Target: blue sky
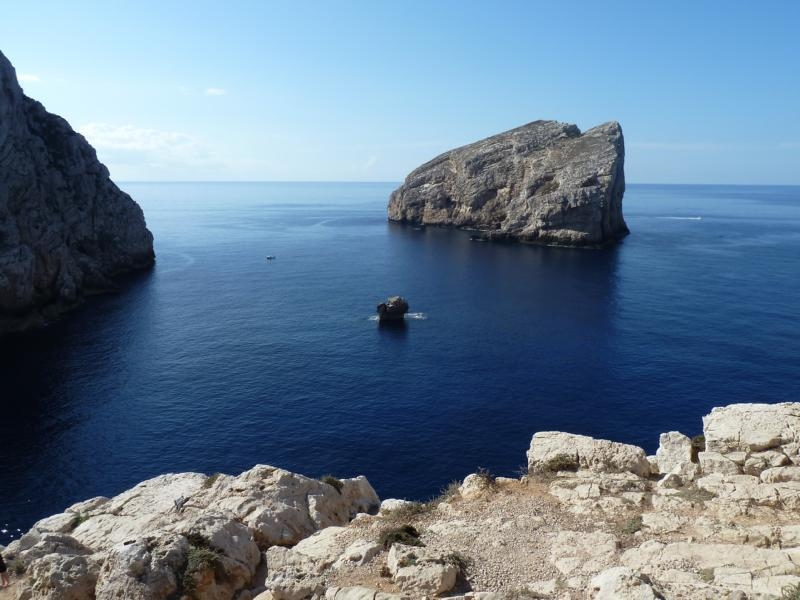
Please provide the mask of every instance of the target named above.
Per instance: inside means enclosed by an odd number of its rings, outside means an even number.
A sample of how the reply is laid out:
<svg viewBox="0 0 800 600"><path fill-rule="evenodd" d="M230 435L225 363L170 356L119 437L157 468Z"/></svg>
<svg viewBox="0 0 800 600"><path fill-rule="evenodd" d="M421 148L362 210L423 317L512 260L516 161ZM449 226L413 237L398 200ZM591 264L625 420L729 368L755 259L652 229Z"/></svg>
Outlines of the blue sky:
<svg viewBox="0 0 800 600"><path fill-rule="evenodd" d="M93 142L116 180L401 180L412 168L445 150L540 118L574 122L583 130L609 120L620 120L627 140L626 173L629 182L800 184L800 2L673 1L669 2L471 2L467 1L261 2L4 2L0 24L0 48L15 65L26 93L67 119Z"/></svg>

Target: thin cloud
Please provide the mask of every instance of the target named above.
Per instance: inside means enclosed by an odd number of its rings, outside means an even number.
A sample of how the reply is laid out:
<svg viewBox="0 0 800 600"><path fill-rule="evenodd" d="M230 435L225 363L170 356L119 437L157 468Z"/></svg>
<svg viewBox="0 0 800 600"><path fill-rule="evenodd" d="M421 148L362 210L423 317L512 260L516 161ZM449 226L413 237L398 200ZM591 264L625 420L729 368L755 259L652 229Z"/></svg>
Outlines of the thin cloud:
<svg viewBox="0 0 800 600"><path fill-rule="evenodd" d="M683 152L731 152L746 151L751 152L755 150L770 151L777 149L795 149L800 148L800 143L791 142L777 143L751 143L747 144L737 143L699 142L631 142L627 144L629 147L641 150L657 150Z"/></svg>
<svg viewBox="0 0 800 600"><path fill-rule="evenodd" d="M107 161L111 165L139 166L146 165L158 168L212 166L218 164L218 159L201 139L182 132L168 131L125 125L120 126L104 123L89 123L77 129L97 150L102 160Z"/></svg>
<svg viewBox="0 0 800 600"><path fill-rule="evenodd" d="M29 83L37 83L41 82L41 78L37 75L29 73L22 73L22 72L18 74L18 80L22 82Z"/></svg>
<svg viewBox="0 0 800 600"><path fill-rule="evenodd" d="M376 163L377 161L377 157L375 156L370 156L365 162L362 167L363 170L368 170L372 168Z"/></svg>
<svg viewBox="0 0 800 600"><path fill-rule="evenodd" d="M205 90L204 94L208 96L222 96L227 94L227 89L212 87Z"/></svg>
<svg viewBox="0 0 800 600"><path fill-rule="evenodd" d="M649 150L686 151L720 151L741 149L746 147L738 144L730 144L711 142L630 142L628 145L633 148Z"/></svg>

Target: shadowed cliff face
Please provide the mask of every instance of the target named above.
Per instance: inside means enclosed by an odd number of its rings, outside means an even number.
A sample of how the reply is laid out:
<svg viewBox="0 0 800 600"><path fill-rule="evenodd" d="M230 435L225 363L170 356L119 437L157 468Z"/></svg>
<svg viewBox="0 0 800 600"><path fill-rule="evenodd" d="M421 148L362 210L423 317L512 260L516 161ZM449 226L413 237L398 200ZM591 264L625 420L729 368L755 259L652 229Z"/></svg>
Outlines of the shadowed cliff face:
<svg viewBox="0 0 800 600"><path fill-rule="evenodd" d="M600 246L619 239L629 232L622 215L622 199L624 191L624 142L621 128L617 122L606 123L583 133L574 125L550 121L538 121L445 153L413 171L391 196L388 208L389 220L478 229L494 240L508 238L543 244L577 246Z"/></svg>
<svg viewBox="0 0 800 600"><path fill-rule="evenodd" d="M110 180L107 168L98 161L94 148L63 119L46 111L42 105L23 94L11 63L0 52L0 334L41 323L78 303L86 292L110 289L115 276L121 273L150 266L154 263L153 237L146 227L143 213L137 204Z"/></svg>

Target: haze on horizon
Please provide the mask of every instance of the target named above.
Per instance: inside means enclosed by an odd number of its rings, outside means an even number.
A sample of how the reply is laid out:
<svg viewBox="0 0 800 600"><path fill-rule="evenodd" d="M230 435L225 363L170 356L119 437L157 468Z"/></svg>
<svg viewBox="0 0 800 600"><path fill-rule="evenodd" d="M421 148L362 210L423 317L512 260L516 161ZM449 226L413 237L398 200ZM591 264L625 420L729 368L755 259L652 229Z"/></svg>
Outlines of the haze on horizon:
<svg viewBox="0 0 800 600"><path fill-rule="evenodd" d="M228 180L399 181L415 167L446 150L541 118L573 122L584 130L611 119L621 122L626 136L626 180L642 183L800 184L800 38L796 33L800 4L788 1L757 5L749 2L589 3L506 2L499 4L448 1L433 3L306 2L301 5L271 2L142 2L110 7L103 3L8 3L0 27L0 48L13 63L25 92L68 121L88 138L117 181Z"/></svg>

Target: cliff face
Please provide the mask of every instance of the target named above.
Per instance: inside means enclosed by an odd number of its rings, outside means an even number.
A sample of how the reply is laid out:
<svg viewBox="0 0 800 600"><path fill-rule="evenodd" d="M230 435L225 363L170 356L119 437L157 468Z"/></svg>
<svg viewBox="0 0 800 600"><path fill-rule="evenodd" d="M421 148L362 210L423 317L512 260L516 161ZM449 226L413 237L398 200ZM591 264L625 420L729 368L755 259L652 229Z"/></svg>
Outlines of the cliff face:
<svg viewBox="0 0 800 600"><path fill-rule="evenodd" d="M23 94L11 63L0 52L0 334L41 322L78 303L85 292L110 288L114 276L123 272L150 266L154 263L153 237L146 227L143 213L137 204L110 180L108 171L84 137L74 131L64 119L47 112L41 104Z"/></svg>
<svg viewBox="0 0 800 600"><path fill-rule="evenodd" d="M507 238L542 244L576 246L599 246L618 240L629 232L622 215L622 199L624 191L624 142L621 128L617 122L606 123L583 133L574 125L550 121L536 121L527 125L445 153L414 170L391 196L388 207L389 219L395 221L459 227L483 230L487 238L500 239Z"/></svg>

